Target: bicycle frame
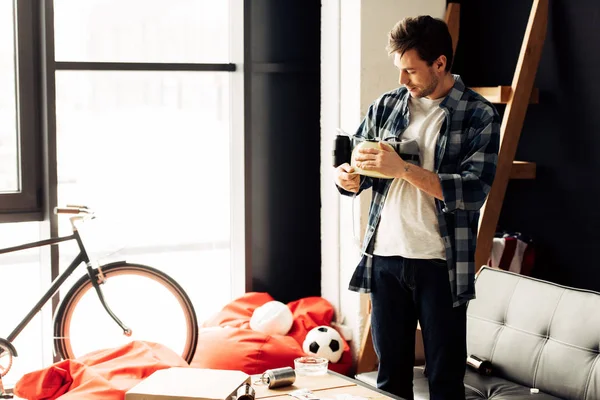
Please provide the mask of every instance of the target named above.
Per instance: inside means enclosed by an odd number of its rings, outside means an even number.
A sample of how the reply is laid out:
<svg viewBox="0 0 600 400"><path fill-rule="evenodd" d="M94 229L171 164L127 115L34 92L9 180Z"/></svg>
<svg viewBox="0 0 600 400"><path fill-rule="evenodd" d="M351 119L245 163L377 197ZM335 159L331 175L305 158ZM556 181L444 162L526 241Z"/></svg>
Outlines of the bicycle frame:
<svg viewBox="0 0 600 400"><path fill-rule="evenodd" d="M78 231L74 228L72 235L38 241L8 248L0 249L0 254L47 246L73 240L76 240L80 251L75 257L67 269L60 274L51 284L49 288L45 293L29 312L13 330L6 339L10 343L17 337L33 318L57 292L60 287L81 263L86 263L88 275L104 308L112 318L123 330L124 334L128 336L131 334L131 330L123 324L107 305L101 290L98 275L101 275L101 270L92 267L89 257ZM11 345L14 355L17 356L16 349Z"/></svg>

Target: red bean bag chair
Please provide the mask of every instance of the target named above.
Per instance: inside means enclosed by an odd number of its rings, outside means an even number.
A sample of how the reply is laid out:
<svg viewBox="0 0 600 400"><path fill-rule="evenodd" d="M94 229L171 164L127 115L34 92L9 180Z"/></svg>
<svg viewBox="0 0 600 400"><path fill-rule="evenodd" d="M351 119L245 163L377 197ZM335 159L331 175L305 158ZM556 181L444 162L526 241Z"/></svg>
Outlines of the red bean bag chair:
<svg viewBox="0 0 600 400"><path fill-rule="evenodd" d="M60 398L62 400L122 400L127 391L157 370L173 367L188 367L183 358L163 345L147 342L133 341L120 347L93 352L74 360L65 360L54 364L49 367L26 374L18 381L14 389L15 395L20 398L32 400L52 400Z"/></svg>
<svg viewBox="0 0 600 400"><path fill-rule="evenodd" d="M288 303L294 319L293 325L287 335L269 335L252 330L249 325L254 309L274 299L267 293L250 292L231 302L218 313L204 322L201 327L195 359L191 362L191 367L236 370L240 370L248 374L260 374L269 369L287 366L294 367L294 359L305 355L302 344L308 332L315 327L322 325L330 325L334 314L334 309L328 301L320 297L309 297ZM329 363L329 369L342 374L348 374L352 366L352 359L349 346L343 338L343 355L337 363Z"/></svg>

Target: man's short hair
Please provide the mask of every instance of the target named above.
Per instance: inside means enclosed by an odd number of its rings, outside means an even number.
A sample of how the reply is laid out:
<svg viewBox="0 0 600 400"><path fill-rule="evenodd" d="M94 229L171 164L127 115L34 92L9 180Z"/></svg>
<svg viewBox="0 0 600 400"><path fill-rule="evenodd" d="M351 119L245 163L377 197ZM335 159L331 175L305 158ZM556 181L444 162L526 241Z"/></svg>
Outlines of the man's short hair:
<svg viewBox="0 0 600 400"><path fill-rule="evenodd" d="M402 56L407 50L415 49L421 58L430 66L439 56L444 55L447 60L445 71L450 71L453 60L453 54L452 39L445 21L427 16L409 17L405 18L398 22L388 34L388 44L386 48L389 54L398 53Z"/></svg>

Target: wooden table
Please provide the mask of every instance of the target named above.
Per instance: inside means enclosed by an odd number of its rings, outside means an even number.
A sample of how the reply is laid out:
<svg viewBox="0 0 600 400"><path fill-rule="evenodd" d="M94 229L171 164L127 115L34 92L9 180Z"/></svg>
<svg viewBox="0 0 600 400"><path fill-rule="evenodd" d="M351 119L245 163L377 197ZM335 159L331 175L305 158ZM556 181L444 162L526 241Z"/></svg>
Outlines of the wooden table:
<svg viewBox="0 0 600 400"><path fill-rule="evenodd" d="M288 394L294 391L301 389L307 389L314 393L318 398L326 398L335 400L339 396L344 395L360 397L371 400L403 400L398 397L365 384L359 381L331 371L327 374L322 376L297 376L294 385L274 389L270 389L266 386L254 382L260 380L260 375L252 375L252 385L255 390L255 399L282 400L294 400Z"/></svg>

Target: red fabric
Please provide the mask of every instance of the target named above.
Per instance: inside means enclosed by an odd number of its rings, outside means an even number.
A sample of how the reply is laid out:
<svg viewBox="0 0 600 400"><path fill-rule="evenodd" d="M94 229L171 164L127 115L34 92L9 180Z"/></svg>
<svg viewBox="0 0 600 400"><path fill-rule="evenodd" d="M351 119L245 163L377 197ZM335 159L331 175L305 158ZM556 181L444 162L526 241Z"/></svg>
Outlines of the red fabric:
<svg viewBox="0 0 600 400"><path fill-rule="evenodd" d="M134 341L121 347L94 352L74 360L64 360L47 368L26 374L18 381L14 389L16 396L32 400L53 400L62 395L61 400L122 400L126 391L157 370L173 367L187 367L187 363L178 355L166 347L159 344L138 341Z"/></svg>
<svg viewBox="0 0 600 400"><path fill-rule="evenodd" d="M334 314L332 305L321 297L308 297L288 304L294 318L293 324L287 335L268 335L249 329L249 322L254 309L274 299L265 293L248 293L227 305L223 310L205 322L200 330L198 346L192 367L241 370L249 374L259 374L267 369L287 366L294 367L293 360L304 355L302 344L307 333L317 326L330 324ZM173 367L187 367L187 363L178 355L164 346L147 342L134 341L122 347L94 352L75 360L65 360L47 368L24 375L15 386L15 393L18 397L34 400L85 400L123 400L125 392L157 370ZM344 374L350 371L352 360L348 344L343 340L344 352L339 362L329 364L329 369Z"/></svg>
<svg viewBox="0 0 600 400"><path fill-rule="evenodd" d="M271 296L266 293L250 292L229 303L218 313L204 322L200 331L197 351L191 366L201 368L226 369L240 370L249 374L259 374L268 369L287 366L294 367L294 359L304 355L302 344L308 332L319 325L330 325L334 314L334 309L328 301L320 297L309 297L288 303L294 319L293 325L287 335L268 335L250 329L249 322L255 309L272 300ZM342 338L344 351L341 359L336 363L329 363L329 369L346 375L353 365L349 345Z"/></svg>
<svg viewBox="0 0 600 400"><path fill-rule="evenodd" d="M202 323L202 327L228 326L235 327L241 327L249 329L249 322L255 309L268 302L274 300L268 293L262 293L250 292L252 293L247 293L226 305L222 310Z"/></svg>
<svg viewBox="0 0 600 400"><path fill-rule="evenodd" d="M296 301L290 302L288 306L292 312L294 318L294 322L290 330L287 335L292 336L301 346L309 331L318 326L325 325L330 326L334 313L334 309L328 301L321 297L308 297Z"/></svg>
<svg viewBox="0 0 600 400"><path fill-rule="evenodd" d="M535 248L532 246L528 246L525 251L523 257L521 274L528 276L531 276L535 263Z"/></svg>
<svg viewBox="0 0 600 400"><path fill-rule="evenodd" d="M488 266L526 275L531 275L535 262L535 252L533 243L530 239L519 233L503 233L501 237L497 237L493 238L493 242L491 254L487 262Z"/></svg>
<svg viewBox="0 0 600 400"><path fill-rule="evenodd" d="M501 269L508 271L510 270L510 267L514 257L515 257L515 251L517 247L517 238L513 236L508 236L504 238L505 244L504 250L498 267Z"/></svg>
<svg viewBox="0 0 600 400"><path fill-rule="evenodd" d="M292 337L278 335L270 336L250 329L238 328L215 327L201 329L198 345L198 350L191 366L197 368L225 369L230 370L240 370L248 374L262 374L266 369L287 366L294 367L294 359L304 355L302 349Z"/></svg>

